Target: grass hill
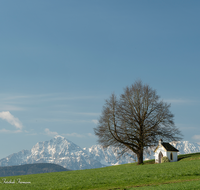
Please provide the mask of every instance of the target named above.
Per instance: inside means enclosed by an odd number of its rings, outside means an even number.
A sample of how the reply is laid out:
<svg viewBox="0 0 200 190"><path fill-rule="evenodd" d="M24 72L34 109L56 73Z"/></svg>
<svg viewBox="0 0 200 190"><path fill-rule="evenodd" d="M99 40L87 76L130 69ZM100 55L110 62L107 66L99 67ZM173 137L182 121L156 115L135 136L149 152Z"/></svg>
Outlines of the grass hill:
<svg viewBox="0 0 200 190"><path fill-rule="evenodd" d="M61 166L56 164L46 163L37 163L35 164L28 164L16 166L10 166L0 167L0 177L11 176L21 175L34 174L43 173L56 172L65 171L69 171L69 170Z"/></svg>
<svg viewBox="0 0 200 190"><path fill-rule="evenodd" d="M14 190L23 189L64 189L78 189L76 190L85 189L114 189L128 190L139 189L200 189L200 153L194 153L196 154L180 155L178 162L158 164L153 164L154 160L147 161L142 165L137 165L134 163L115 166L100 168L96 169L80 170L64 172L59 172L40 174L6 177L6 182L16 182L12 184L0 184L0 189L16 189ZM29 184L17 184L17 179L20 178L22 182L32 182ZM3 182L1 177L0 180Z"/></svg>

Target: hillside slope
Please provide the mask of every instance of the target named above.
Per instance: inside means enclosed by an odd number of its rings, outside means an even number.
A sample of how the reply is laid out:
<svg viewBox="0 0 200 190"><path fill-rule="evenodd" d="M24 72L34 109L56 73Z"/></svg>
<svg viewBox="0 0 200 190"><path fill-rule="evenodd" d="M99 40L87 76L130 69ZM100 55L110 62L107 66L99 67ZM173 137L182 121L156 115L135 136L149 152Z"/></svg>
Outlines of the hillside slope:
<svg viewBox="0 0 200 190"><path fill-rule="evenodd" d="M0 177L10 176L23 175L34 174L43 173L58 172L65 171L69 171L69 170L61 166L55 164L45 163L38 163L36 164L29 164L17 166L10 166L0 167Z"/></svg>
<svg viewBox="0 0 200 190"><path fill-rule="evenodd" d="M5 189L9 187L10 190L29 189L50 189L77 190L81 189L85 190L94 189L122 189L126 189L126 190L138 187L147 187L165 184L179 183L187 181L195 181L200 180L200 153L197 154L183 155L184 157L180 161L160 164L146 164L150 161L146 161L144 165L138 165L134 163L95 169L61 172L40 174L6 177L6 181L12 180L16 182L13 184L0 184L0 189ZM28 184L17 184L17 181L20 177L22 182L32 182ZM198 189L194 187L191 189ZM0 182L2 179L0 177Z"/></svg>

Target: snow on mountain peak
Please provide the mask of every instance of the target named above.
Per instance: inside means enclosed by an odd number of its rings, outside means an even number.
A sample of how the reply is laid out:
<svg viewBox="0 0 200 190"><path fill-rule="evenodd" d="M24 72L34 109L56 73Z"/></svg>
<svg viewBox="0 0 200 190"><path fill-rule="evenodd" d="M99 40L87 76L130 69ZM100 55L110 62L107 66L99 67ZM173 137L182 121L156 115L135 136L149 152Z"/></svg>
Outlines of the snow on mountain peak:
<svg viewBox="0 0 200 190"><path fill-rule="evenodd" d="M59 138L64 139L66 139L64 137L60 135L56 135L54 138L55 139Z"/></svg>

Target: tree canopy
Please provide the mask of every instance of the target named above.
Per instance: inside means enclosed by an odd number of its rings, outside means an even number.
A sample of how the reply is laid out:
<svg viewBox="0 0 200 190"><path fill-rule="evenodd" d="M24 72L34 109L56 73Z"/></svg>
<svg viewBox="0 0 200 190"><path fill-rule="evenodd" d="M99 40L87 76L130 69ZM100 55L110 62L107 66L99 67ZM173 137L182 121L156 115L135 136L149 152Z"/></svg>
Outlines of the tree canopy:
<svg viewBox="0 0 200 190"><path fill-rule="evenodd" d="M96 128L94 128L95 135L99 136L98 137L98 143L104 147L113 146L117 148L120 147L122 155L130 151L137 155L138 163L139 164L143 163L143 155L144 151L147 151L149 147L155 146L160 138L161 138L167 141L175 141L180 140L182 135L180 131L175 125L173 120L174 116L169 109L171 105L167 103L160 99L155 90L152 89L149 85L145 85L140 81L136 81L132 86L124 88L124 93L120 94L120 98L117 98L115 94L112 94L109 99L106 100L99 122Z"/></svg>

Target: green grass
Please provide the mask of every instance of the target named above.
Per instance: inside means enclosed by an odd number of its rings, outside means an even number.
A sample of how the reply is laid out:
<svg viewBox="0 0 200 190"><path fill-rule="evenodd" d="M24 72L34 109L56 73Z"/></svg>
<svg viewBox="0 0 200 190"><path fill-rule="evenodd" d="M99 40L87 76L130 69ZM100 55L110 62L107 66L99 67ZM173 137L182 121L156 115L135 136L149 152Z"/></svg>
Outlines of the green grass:
<svg viewBox="0 0 200 190"><path fill-rule="evenodd" d="M133 187L135 188L126 189L129 190L136 190L134 189L143 190L176 190L174 189L179 190L199 190L200 188L200 180L196 180L198 181L189 181L178 183L174 183L164 184L156 185L141 187L137 188Z"/></svg>
<svg viewBox="0 0 200 190"><path fill-rule="evenodd" d="M200 153L192 153L194 154L189 154L179 155L178 157L178 161L185 161L198 160L200 159Z"/></svg>
<svg viewBox="0 0 200 190"><path fill-rule="evenodd" d="M5 177L7 181L12 180L12 181L21 178L21 181L27 182L31 182L31 184L0 184L0 189L16 189L14 190L23 189L67 189L114 189L118 188L123 189L170 189L177 189L181 185L185 185L186 189L191 189L195 187L199 188L200 181L194 181L196 180L200 180L200 153L195 153L197 154L183 155L179 156L179 162L170 163L154 164L154 160L147 161L142 165L131 164L127 164L96 169L84 170L61 172L50 173L42 174L38 174L19 176ZM1 182L3 178L1 176L0 180Z"/></svg>

